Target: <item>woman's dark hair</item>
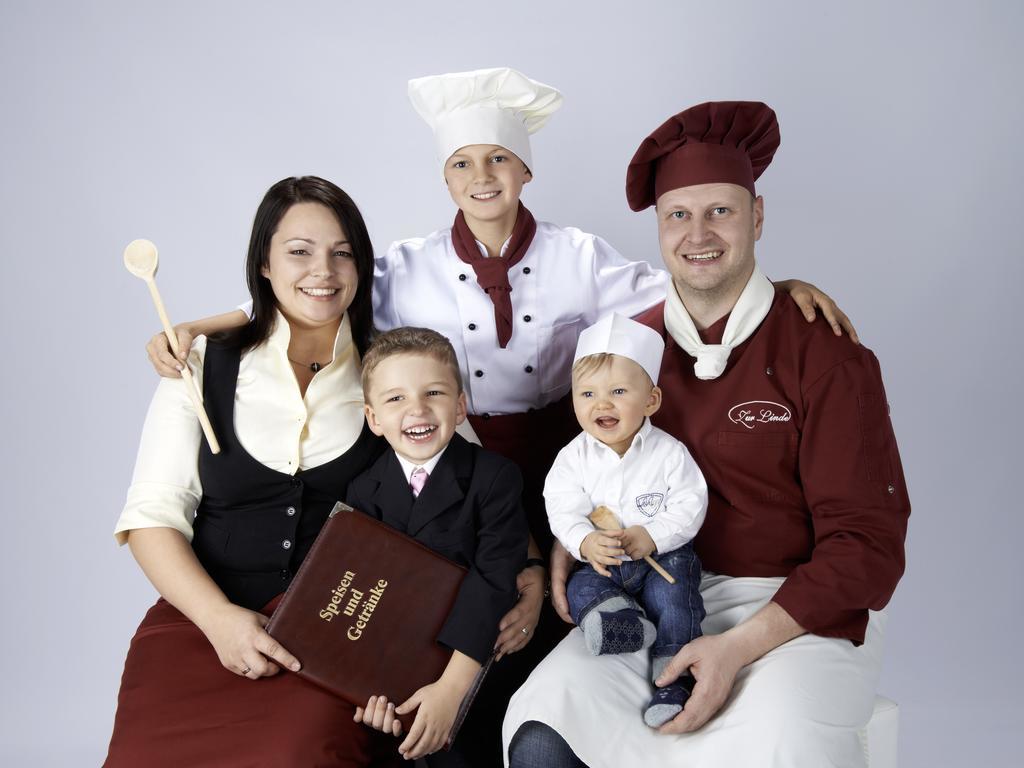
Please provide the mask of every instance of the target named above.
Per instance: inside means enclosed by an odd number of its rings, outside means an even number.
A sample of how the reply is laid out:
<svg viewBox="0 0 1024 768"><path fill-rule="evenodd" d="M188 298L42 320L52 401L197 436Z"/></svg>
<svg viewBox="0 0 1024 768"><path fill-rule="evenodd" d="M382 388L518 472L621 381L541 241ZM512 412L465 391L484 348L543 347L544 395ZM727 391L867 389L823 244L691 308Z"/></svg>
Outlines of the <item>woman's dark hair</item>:
<svg viewBox="0 0 1024 768"><path fill-rule="evenodd" d="M358 278L357 289L347 313L351 323L353 340L361 356L366 352L373 332L372 299L372 284L374 260L372 245L362 215L353 200L341 189L327 180L314 176L286 178L276 183L267 191L256 212L246 260L246 278L253 305L252 318L248 324L236 330L214 336L214 340L244 350L257 346L269 337L274 323L276 300L269 280L262 275L262 269L268 265L271 239L288 210L297 203L319 203L334 213L347 237L353 254Z"/></svg>

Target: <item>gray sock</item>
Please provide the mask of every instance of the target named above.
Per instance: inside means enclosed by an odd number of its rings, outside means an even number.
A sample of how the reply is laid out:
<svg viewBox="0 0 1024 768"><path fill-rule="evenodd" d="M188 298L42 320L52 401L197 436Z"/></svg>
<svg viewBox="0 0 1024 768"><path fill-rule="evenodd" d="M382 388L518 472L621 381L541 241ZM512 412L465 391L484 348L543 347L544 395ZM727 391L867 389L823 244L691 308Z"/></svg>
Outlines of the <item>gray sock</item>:
<svg viewBox="0 0 1024 768"><path fill-rule="evenodd" d="M644 615L642 610L635 601L617 595L604 601L593 608L586 614L580 624L589 650L595 655L626 653L633 652L652 646L656 636L656 628Z"/></svg>
<svg viewBox="0 0 1024 768"><path fill-rule="evenodd" d="M673 657L673 656L652 657L651 677L652 683L658 679Z"/></svg>

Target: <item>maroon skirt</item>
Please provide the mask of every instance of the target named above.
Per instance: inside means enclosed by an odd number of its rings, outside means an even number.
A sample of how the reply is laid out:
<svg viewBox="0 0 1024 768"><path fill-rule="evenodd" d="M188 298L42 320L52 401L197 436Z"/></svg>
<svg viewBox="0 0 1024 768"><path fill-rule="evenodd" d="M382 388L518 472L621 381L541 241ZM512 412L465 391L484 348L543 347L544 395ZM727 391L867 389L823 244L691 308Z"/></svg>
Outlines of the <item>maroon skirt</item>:
<svg viewBox="0 0 1024 768"><path fill-rule="evenodd" d="M353 722L354 706L294 674L283 671L272 677L251 680L224 669L205 635L179 611L161 598L147 613L131 642L122 678L114 727L105 766L112 768L210 767L225 768L248 766L291 768L298 766L364 767L401 765L397 740ZM262 611L269 615L277 598Z"/></svg>

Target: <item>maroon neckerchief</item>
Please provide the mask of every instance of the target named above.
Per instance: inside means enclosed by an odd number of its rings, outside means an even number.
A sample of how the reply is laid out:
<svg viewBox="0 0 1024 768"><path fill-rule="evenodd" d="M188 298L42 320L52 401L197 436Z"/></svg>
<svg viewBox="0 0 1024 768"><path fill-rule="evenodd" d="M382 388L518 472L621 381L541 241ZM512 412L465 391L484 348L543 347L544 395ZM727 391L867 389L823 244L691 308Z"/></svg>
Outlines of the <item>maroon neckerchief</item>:
<svg viewBox="0 0 1024 768"><path fill-rule="evenodd" d="M537 227L534 217L520 201L510 241L503 257L491 258L482 255L461 210L457 213L452 231L453 246L458 257L473 268L479 285L488 295L493 303L499 346L505 349L511 337L513 329L513 311L510 293L512 289L508 277L508 271L524 257L534 237Z"/></svg>

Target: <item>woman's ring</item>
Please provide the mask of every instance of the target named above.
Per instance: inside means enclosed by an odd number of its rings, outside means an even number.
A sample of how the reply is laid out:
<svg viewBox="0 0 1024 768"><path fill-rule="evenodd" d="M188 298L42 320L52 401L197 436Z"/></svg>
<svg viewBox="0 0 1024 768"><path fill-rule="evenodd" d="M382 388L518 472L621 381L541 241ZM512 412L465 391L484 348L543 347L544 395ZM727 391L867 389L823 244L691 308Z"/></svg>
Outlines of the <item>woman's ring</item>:
<svg viewBox="0 0 1024 768"><path fill-rule="evenodd" d="M243 676L248 674L251 670L250 666L246 666L245 668L240 671Z"/></svg>
<svg viewBox="0 0 1024 768"><path fill-rule="evenodd" d="M523 627L521 630L521 631L524 635L524 636L529 634L529 631L527 627Z"/></svg>

